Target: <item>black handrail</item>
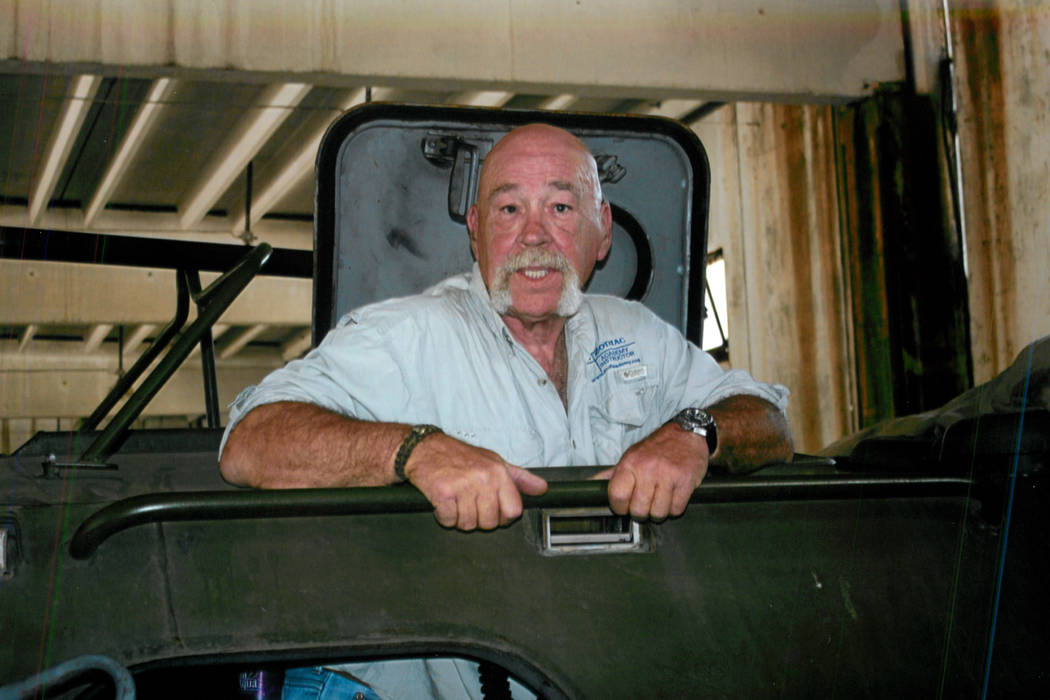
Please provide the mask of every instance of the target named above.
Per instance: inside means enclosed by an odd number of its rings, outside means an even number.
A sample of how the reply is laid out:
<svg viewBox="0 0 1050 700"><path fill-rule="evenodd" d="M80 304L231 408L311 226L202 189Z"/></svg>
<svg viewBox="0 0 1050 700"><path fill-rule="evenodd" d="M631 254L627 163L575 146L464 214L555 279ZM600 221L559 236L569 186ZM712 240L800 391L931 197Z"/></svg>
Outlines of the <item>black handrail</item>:
<svg viewBox="0 0 1050 700"><path fill-rule="evenodd" d="M272 251L271 245L260 243L241 259L236 266L215 280L197 295L198 317L177 336L171 347L152 372L129 398L105 428L81 456L77 463L67 466L100 466L113 453L134 420L184 361L205 333L209 333L212 326L264 265Z"/></svg>
<svg viewBox="0 0 1050 700"><path fill-rule="evenodd" d="M167 346L183 326L188 318L189 312L189 289L188 272L180 269L176 275L177 299L175 316L164 328L159 335L140 356L130 369L118 379L114 386L89 417L82 422L79 430L94 430L111 409Z"/></svg>
<svg viewBox="0 0 1050 700"><path fill-rule="evenodd" d="M78 528L71 541L70 552L75 559L87 559L111 535L138 525L163 522L411 513L431 511L432 506L421 492L409 485L324 489L205 491L140 495L115 502L90 515ZM691 495L690 504L865 498L959 496L968 494L973 483L964 477L835 474L829 475L710 477ZM607 482L600 480L550 482L548 492L540 496L522 496L526 509L604 506L608 504Z"/></svg>
<svg viewBox="0 0 1050 700"><path fill-rule="evenodd" d="M214 339L210 325L202 331L200 337L200 354L202 366L203 384L207 428L220 428L219 408ZM189 275L188 280L191 295L199 307L208 305L211 301L210 297L206 294L212 287L202 291L200 281L199 271Z"/></svg>
<svg viewBox="0 0 1050 700"><path fill-rule="evenodd" d="M240 261L248 247L242 244L210 243L135 236L0 226L0 259L33 260L171 269L195 269L201 271L225 272ZM306 279L313 279L313 250L277 248L273 252L262 275Z"/></svg>

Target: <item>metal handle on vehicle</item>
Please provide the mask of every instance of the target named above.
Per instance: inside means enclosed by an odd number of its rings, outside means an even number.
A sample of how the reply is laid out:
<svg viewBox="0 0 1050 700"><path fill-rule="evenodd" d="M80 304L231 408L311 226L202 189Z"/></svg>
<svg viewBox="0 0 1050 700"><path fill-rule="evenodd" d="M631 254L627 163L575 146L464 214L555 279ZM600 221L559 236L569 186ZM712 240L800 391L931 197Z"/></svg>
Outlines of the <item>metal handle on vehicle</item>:
<svg viewBox="0 0 1050 700"><path fill-rule="evenodd" d="M90 515L78 528L71 541L70 552L75 559L87 559L110 535L138 525L161 522L409 513L431 511L432 506L422 493L410 485L334 489L246 490L187 492L139 495L115 502ZM712 503L842 499L864 497L873 498L965 495L973 483L963 477L852 475L710 477L691 495L690 504ZM596 507L608 505L607 482L602 480L551 481L548 491L540 496L523 496L524 508Z"/></svg>

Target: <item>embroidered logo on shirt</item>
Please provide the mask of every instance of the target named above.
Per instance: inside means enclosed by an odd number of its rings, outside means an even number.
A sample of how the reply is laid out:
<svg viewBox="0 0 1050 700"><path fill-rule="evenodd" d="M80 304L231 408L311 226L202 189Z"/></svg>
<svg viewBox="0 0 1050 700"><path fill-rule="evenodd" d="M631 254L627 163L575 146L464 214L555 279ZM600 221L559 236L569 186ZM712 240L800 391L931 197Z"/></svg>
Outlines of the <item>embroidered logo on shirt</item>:
<svg viewBox="0 0 1050 700"><path fill-rule="evenodd" d="M620 337L599 343L591 353L588 363L595 366L597 373L590 381L594 382L602 378L608 370L641 363L633 348L634 342L628 342L624 337Z"/></svg>

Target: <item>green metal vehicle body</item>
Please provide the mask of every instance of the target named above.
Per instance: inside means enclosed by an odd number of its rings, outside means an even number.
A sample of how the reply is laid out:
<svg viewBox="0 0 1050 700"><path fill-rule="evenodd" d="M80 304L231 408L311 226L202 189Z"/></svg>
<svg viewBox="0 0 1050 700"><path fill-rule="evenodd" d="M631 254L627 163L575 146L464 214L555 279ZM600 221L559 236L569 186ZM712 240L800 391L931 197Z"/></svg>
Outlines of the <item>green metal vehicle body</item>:
<svg viewBox="0 0 1050 700"><path fill-rule="evenodd" d="M15 454L0 458L3 479L0 685L15 683L60 662L87 654L103 654L131 670L139 697L244 697L237 683L242 673L364 659L458 656L496 665L544 698L713 697L965 697L1046 694L1047 613L1041 594L1047 575L1047 412L1039 409L995 416L913 441L874 436L834 456L805 456L743 476L711 475L696 492L685 515L660 523L633 524L604 510L604 484L587 480L596 467L552 469L550 493L526 500L526 515L498 531L466 533L438 527L425 500L412 486L261 492L225 485L217 472L218 429L121 433L118 449L102 456L106 469L84 468L83 454L101 432L39 434ZM339 283L351 274L340 246L321 246L318 259L314 333L323 333L354 295ZM693 287L679 274L677 291L668 292L691 338L699 328ZM110 685L89 675L88 683L52 688L48 696L105 697ZM651 265L657 276L666 275L668 254L656 244ZM497 113L498 129L533 116ZM706 190L692 214L706 219ZM472 156L452 154L452 173ZM321 229L338 205L317 214ZM336 234L349 223L327 224Z"/></svg>

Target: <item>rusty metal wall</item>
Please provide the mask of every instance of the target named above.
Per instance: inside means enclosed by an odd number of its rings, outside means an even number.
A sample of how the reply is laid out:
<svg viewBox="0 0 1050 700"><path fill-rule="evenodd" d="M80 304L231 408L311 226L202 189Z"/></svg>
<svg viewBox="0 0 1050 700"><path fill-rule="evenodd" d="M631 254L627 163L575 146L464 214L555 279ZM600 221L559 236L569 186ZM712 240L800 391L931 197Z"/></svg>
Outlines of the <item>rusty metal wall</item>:
<svg viewBox="0 0 1050 700"><path fill-rule="evenodd" d="M960 240L951 215L950 189L944 186L949 170L942 145L944 132L935 101L898 87L884 89L876 97L837 110L840 179L843 183L841 203L847 222L843 237L852 302L851 309L857 359L858 395L861 428L888 418L937 408L972 386L967 291Z"/></svg>
<svg viewBox="0 0 1050 700"><path fill-rule="evenodd" d="M727 267L731 365L747 369L758 378L783 383L793 390L789 412L798 451L813 451L850 431L855 426L850 332L847 321L847 299L843 277L832 107L739 103L721 109L695 127L708 149L713 175L710 248L723 248Z"/></svg>
<svg viewBox="0 0 1050 700"><path fill-rule="evenodd" d="M1044 1L984 0L952 3L951 26L958 71L956 83L959 99L959 134L967 236L971 319L975 381L985 381L1004 369L1026 344L1050 332L1050 99L1050 4Z"/></svg>
<svg viewBox="0 0 1050 700"><path fill-rule="evenodd" d="M895 409L890 384L868 381L865 397L857 377L873 376L874 351L859 341L889 337L888 326L878 327L894 313L884 298L884 312L860 319L856 312L856 264L842 248L861 224L858 215L877 228L886 226L876 208L858 213L857 199L880 200L879 182L858 182L857 162L834 162L849 155L845 142L871 126L843 123L843 116L858 108L738 103L724 107L694 126L708 150L713 172L710 246L726 253L731 365L751 370L758 378L786 383L793 391L790 413L799 451L814 450ZM1004 369L1026 345L1050 331L1050 123L1050 2L953 2L950 14L956 61L962 177L973 381L980 384ZM880 387L891 393L878 397Z"/></svg>

